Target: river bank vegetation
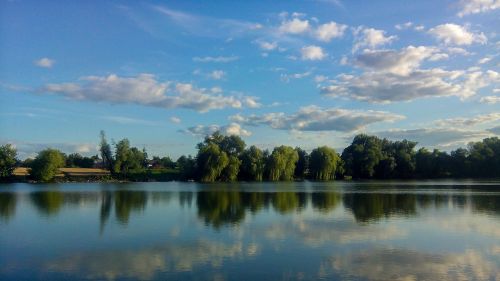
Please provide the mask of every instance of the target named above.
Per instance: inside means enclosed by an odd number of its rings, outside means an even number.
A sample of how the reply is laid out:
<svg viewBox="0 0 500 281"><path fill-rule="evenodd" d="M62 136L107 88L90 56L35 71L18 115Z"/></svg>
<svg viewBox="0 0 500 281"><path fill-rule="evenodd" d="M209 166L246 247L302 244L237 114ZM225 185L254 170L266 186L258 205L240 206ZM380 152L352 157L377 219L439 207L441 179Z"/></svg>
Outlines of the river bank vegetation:
<svg viewBox="0 0 500 281"><path fill-rule="evenodd" d="M35 158L21 161L16 158L16 149L8 144L0 147L0 178L4 181L20 181L11 175L16 167L29 167L29 178L36 181L44 182L53 181L62 167L88 168L101 168L110 172L104 179L143 181L193 180L203 182L258 181L329 180L349 178L358 179L395 179L474 178L494 178L500 176L500 139L496 137L483 139L483 141L470 143L467 148L461 148L448 152L423 148L416 149L417 143L409 140L393 141L363 134L355 136L351 144L340 154L328 146L317 147L309 153L305 150L284 145L276 147L271 151L261 149L255 146L247 147L243 139L236 135L226 136L217 132L204 138L197 146L197 155L181 156L175 161L169 157L149 156L145 148L141 149L131 146L128 139L123 139L117 142L108 143L104 131L100 134L99 155L88 157L75 153L66 155L58 150L49 148L39 152Z"/></svg>

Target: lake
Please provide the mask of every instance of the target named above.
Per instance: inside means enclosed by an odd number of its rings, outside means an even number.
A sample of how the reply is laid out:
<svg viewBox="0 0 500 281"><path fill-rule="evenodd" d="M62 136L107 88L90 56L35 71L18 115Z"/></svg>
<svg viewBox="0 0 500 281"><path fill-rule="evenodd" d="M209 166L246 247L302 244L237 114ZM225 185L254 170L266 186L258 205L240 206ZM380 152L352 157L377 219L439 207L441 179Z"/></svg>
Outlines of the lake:
<svg viewBox="0 0 500 281"><path fill-rule="evenodd" d="M226 184L168 183L130 183L124 184L92 183L72 183L39 185L23 184L0 184L0 280L135 280L436 280L500 280L500 182L477 181L339 182L245 183Z"/></svg>

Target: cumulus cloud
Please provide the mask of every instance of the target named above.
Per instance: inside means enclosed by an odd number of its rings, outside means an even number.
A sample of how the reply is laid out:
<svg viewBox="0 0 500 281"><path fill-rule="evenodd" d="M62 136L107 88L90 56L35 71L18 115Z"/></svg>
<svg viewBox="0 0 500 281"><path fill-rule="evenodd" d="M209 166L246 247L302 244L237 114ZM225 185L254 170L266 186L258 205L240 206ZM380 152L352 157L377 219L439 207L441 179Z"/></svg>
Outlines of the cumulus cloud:
<svg viewBox="0 0 500 281"><path fill-rule="evenodd" d="M207 56L205 57L195 57L194 56L193 61L198 62L207 63L211 62L218 63L226 63L235 61L239 59L239 57L235 56L221 56L215 57Z"/></svg>
<svg viewBox="0 0 500 281"><path fill-rule="evenodd" d="M310 27L309 21L307 20L303 20L296 18L292 18L294 19L283 21L279 27L279 31L284 33L297 34L303 33L308 31Z"/></svg>
<svg viewBox="0 0 500 281"><path fill-rule="evenodd" d="M420 66L421 63L426 59L432 59L435 55L439 54L437 48L421 46L417 47L409 46L399 51L393 50L365 50L354 59L354 64L361 67L382 72L387 72L400 75L407 75L414 69Z"/></svg>
<svg viewBox="0 0 500 281"><path fill-rule="evenodd" d="M484 44L488 41L484 33L474 33L468 30L467 26L462 26L455 24L449 23L445 23L447 24L442 24L430 29L429 32L432 35L438 40L442 42L447 45L470 45L473 43L477 43Z"/></svg>
<svg viewBox="0 0 500 281"><path fill-rule="evenodd" d="M234 123L224 126L214 125L210 125L206 126L202 125L193 126L179 132L188 134L199 137L203 137L218 132L225 135L247 136L251 136L251 132L242 128L240 124Z"/></svg>
<svg viewBox="0 0 500 281"><path fill-rule="evenodd" d="M395 36L385 36L386 32L384 30L380 30L372 28L359 27L354 30L355 40L353 48L353 51L356 51L362 48L368 47L371 48L375 48L379 46L385 45L391 43L398 38Z"/></svg>
<svg viewBox="0 0 500 281"><path fill-rule="evenodd" d="M344 32L347 28L347 26L342 24L337 23L332 21L332 22L327 23L319 26L318 27L315 32L315 38L321 41L328 42L335 38L343 37L344 33Z"/></svg>
<svg viewBox="0 0 500 281"><path fill-rule="evenodd" d="M463 146L472 141L478 141L487 137L491 136L491 133L486 131L480 131L449 128L421 128L417 129L396 129L374 133L381 137L395 140L399 140L403 138L413 140L418 142L420 146L433 147L439 147L446 148L450 147Z"/></svg>
<svg viewBox="0 0 500 281"><path fill-rule="evenodd" d="M34 61L34 64L37 66L45 68L50 68L55 64L55 60L45 57Z"/></svg>
<svg viewBox="0 0 500 281"><path fill-rule="evenodd" d="M169 109L174 108L184 108L191 109L201 112L205 112L216 109L231 108L241 108L245 106L252 106L257 103L254 97L242 96L243 97L227 96L220 93L220 88L204 89L206 88L198 88L191 84L185 83L159 82L153 74L141 74L135 77L122 77L112 74L108 76L92 76L84 77L77 83L48 84L39 90L43 92L58 94L74 100L83 100L99 102L106 102L118 104L135 104L165 108Z"/></svg>
<svg viewBox="0 0 500 281"><path fill-rule="evenodd" d="M463 99L475 95L478 90L500 80L500 73L492 71L452 71L436 68L434 69L417 69L410 71L405 75L400 75L389 72L367 72L358 76L350 75L341 75L329 85L321 88L322 94L331 97L346 97L352 99L376 103L385 103L401 101L409 101L419 98L430 97L456 96Z"/></svg>
<svg viewBox="0 0 500 281"><path fill-rule="evenodd" d="M463 0L460 2L461 8L461 9L458 14L459 17L462 17L466 15L482 13L492 11L500 8L500 0Z"/></svg>
<svg viewBox="0 0 500 281"><path fill-rule="evenodd" d="M321 47L312 45L311 46L307 46L302 48L301 50L301 54L302 60L320 60L324 59L327 55L323 50Z"/></svg>
<svg viewBox="0 0 500 281"><path fill-rule="evenodd" d="M404 116L382 111L374 111L370 110L366 111L341 109L335 108L324 109L316 106L301 107L297 113L287 114L281 112L277 113L269 113L261 115L252 115L248 116L236 115L230 117L231 121L251 126L266 125L274 129L286 130L309 131L331 131L350 132L362 129L371 124L382 122L393 122L404 119Z"/></svg>

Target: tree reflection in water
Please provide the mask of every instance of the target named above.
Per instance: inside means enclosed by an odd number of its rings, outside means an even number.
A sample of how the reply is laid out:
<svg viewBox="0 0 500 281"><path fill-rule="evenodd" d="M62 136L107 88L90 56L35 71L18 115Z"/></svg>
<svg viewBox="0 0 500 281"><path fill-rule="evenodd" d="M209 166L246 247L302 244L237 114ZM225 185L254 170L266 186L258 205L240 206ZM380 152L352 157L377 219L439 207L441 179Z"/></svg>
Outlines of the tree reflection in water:
<svg viewBox="0 0 500 281"><path fill-rule="evenodd" d="M222 190L214 191L148 192L139 190L117 190L111 191L109 189L98 192L61 192L56 190L31 192L29 197L36 210L44 216L53 216L58 214L64 206L78 206L83 203L87 204L91 202L100 205L100 231L102 232L113 211L116 219L122 225L128 225L132 213L144 212L148 205L148 198L155 204L169 204L176 195L180 206L192 206L194 199L198 216L205 224L217 229L226 225L237 225L245 219L247 213L255 214L270 209L280 214L284 215L301 212L310 205L313 210L324 213L330 212L342 204L344 208L352 213L356 221L363 223L375 222L381 219L396 216L410 217L418 215L419 210L423 210L431 208L469 208L473 211L497 215L500 213L500 197L496 195L473 195L450 193L421 193L385 192L348 192L344 193L332 191L310 192L268 192L226 191ZM15 211L18 200L15 193L3 192L0 196L0 217L7 221L15 215Z"/></svg>
<svg viewBox="0 0 500 281"><path fill-rule="evenodd" d="M11 192L0 192L0 219L7 221L11 219L15 214L16 206L17 201L16 194Z"/></svg>

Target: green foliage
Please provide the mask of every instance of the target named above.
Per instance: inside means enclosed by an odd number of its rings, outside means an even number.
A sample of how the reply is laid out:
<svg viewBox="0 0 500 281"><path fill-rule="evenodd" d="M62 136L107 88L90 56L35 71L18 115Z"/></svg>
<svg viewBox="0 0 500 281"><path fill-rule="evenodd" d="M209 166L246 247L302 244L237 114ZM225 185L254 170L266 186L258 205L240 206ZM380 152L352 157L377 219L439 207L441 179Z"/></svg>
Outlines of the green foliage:
<svg viewBox="0 0 500 281"><path fill-rule="evenodd" d="M241 156L242 161L240 174L242 179L250 181L262 181L263 179L265 161L264 154L260 149L255 146L251 146L251 147L243 152Z"/></svg>
<svg viewBox="0 0 500 281"><path fill-rule="evenodd" d="M16 156L17 156L17 152L15 148L10 144L8 144L0 146L0 179L5 178L7 178L11 176L14 169L17 161Z"/></svg>
<svg viewBox="0 0 500 281"><path fill-rule="evenodd" d="M346 172L354 178L372 178L375 173L375 168L383 157L382 152L382 143L380 139L374 136L369 136L364 134L356 135L351 145L346 148L342 154L342 158L345 164Z"/></svg>
<svg viewBox="0 0 500 281"><path fill-rule="evenodd" d="M101 154L101 158L103 162L103 167L107 169L112 172L113 172L113 163L114 161L111 149L111 147L107 141L106 139L105 132L101 130L100 135L100 141L99 150Z"/></svg>
<svg viewBox="0 0 500 281"><path fill-rule="evenodd" d="M310 174L312 179L319 180L332 180L334 179L339 165L341 160L335 150L326 146L322 146L315 149L311 152L310 157Z"/></svg>
<svg viewBox="0 0 500 281"><path fill-rule="evenodd" d="M236 181L237 179L240 167L242 161L238 159L239 158L235 156L230 154L228 163L224 168L221 175L221 180L226 181Z"/></svg>
<svg viewBox="0 0 500 281"><path fill-rule="evenodd" d="M64 202L63 193L58 191L44 191L42 192L34 192L30 194L30 198L38 210L43 213L47 215L54 215L58 213L62 207Z"/></svg>
<svg viewBox="0 0 500 281"><path fill-rule="evenodd" d="M176 162L177 169L179 170L179 176L181 180L193 180L197 178L197 173L196 160L192 158L191 154L187 157L183 155L183 156L179 157L177 161Z"/></svg>
<svg viewBox="0 0 500 281"><path fill-rule="evenodd" d="M225 167L229 164L229 158L225 152L221 150L217 144L211 142L199 146L199 149L197 157L197 166L199 170L200 181L205 182L213 182L219 179L220 176Z"/></svg>
<svg viewBox="0 0 500 281"><path fill-rule="evenodd" d="M298 147L294 148L297 152L299 157L296 165L294 173L294 177L298 179L303 179L306 177L306 173L309 167L309 156L306 151Z"/></svg>
<svg viewBox="0 0 500 281"><path fill-rule="evenodd" d="M32 163L30 175L36 180L43 182L47 182L53 180L58 171L59 168L64 167L65 161L63 154L59 150L53 149L48 148L39 152L39 153Z"/></svg>
<svg viewBox="0 0 500 281"><path fill-rule="evenodd" d="M238 157L244 151L245 145L244 141L238 136L223 136L218 131L213 134L205 137L204 142L198 144L197 166L199 178L202 182L227 181L233 181L237 179L241 162Z"/></svg>
<svg viewBox="0 0 500 281"><path fill-rule="evenodd" d="M295 151L292 147L286 146L275 147L272 153L268 158L267 165L266 165L268 177L269 181L276 181L280 180L287 181L292 180L295 170L296 163L298 162L299 156L296 150Z"/></svg>
<svg viewBox="0 0 500 281"><path fill-rule="evenodd" d="M141 151L135 147L130 147L130 143L128 139L124 139L115 144L114 173L119 174L126 177L130 172L140 172L144 170L144 165L146 158L145 151Z"/></svg>
<svg viewBox="0 0 500 281"><path fill-rule="evenodd" d="M85 157L81 155L78 153L71 153L73 154L69 154L66 158L66 167L71 167L88 168L92 168L94 165L94 163L97 158L97 156L89 157Z"/></svg>

